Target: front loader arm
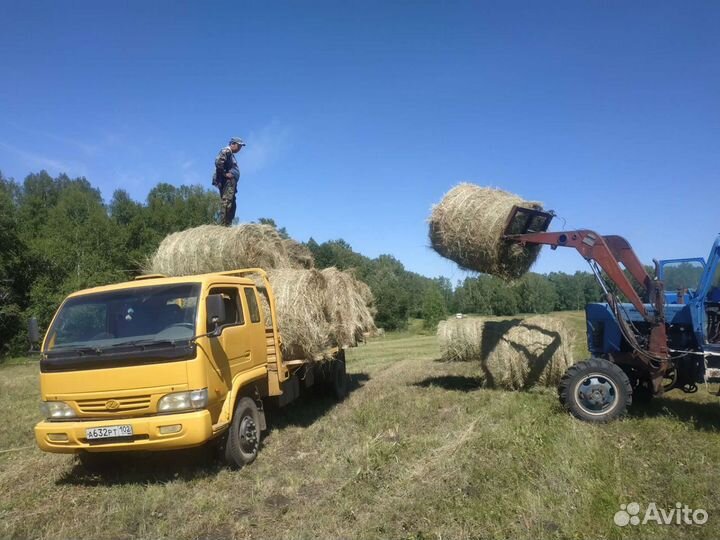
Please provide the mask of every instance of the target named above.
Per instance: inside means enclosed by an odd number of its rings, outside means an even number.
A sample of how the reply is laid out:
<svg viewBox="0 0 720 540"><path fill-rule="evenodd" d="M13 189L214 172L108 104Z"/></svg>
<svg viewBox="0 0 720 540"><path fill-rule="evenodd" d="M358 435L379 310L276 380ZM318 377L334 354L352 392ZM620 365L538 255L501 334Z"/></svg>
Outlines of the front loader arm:
<svg viewBox="0 0 720 540"><path fill-rule="evenodd" d="M627 241L617 236L604 237L590 230L577 230L560 232L534 232L523 234L506 235L505 239L522 244L547 245L554 249L561 247L575 248L585 259L595 261L605 272L625 296L649 323L655 323L656 319L649 314L643 302L619 265L621 261L634 277L648 289L650 280L647 273Z"/></svg>

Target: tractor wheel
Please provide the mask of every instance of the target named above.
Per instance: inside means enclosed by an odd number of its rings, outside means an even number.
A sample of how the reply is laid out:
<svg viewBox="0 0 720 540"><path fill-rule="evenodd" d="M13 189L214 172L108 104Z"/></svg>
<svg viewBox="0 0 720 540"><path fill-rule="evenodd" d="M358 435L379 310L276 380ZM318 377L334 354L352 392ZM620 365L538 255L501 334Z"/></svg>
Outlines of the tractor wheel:
<svg viewBox="0 0 720 540"><path fill-rule="evenodd" d="M632 402L632 390L630 382L624 371L618 366L607 360L594 358L572 365L566 372L562 378L558 389L560 401L564 408L574 416L582 420L595 423L605 423L623 416Z"/></svg>
<svg viewBox="0 0 720 540"><path fill-rule="evenodd" d="M254 400L248 397L243 397L238 401L231 425L228 431L225 443L225 459L229 466L234 469L240 468L253 462L257 456L259 450L261 435L259 411Z"/></svg>

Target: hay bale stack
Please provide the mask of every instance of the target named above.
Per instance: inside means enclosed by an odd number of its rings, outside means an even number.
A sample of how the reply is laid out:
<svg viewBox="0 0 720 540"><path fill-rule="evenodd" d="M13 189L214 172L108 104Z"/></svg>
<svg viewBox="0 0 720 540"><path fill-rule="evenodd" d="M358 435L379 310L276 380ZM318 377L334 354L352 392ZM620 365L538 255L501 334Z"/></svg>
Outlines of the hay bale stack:
<svg viewBox="0 0 720 540"><path fill-rule="evenodd" d="M481 352L483 320L478 318L464 318L462 319L452 318L438 323L437 333L442 353L442 359L446 361L459 361L480 360L482 356Z"/></svg>
<svg viewBox="0 0 720 540"><path fill-rule="evenodd" d="M325 301L324 308L332 328L332 338L333 344L342 347L354 346L357 342L363 340L365 331L371 334L377 331L373 319L372 306L373 298L368 286L357 279L351 271L341 271L334 267L330 267L321 271L326 280Z"/></svg>
<svg viewBox="0 0 720 540"><path fill-rule="evenodd" d="M325 314L325 304L327 283L324 275L319 271L312 269L273 269L268 274L275 296L278 324L282 341L283 356L293 359L305 358L312 360L319 360L323 359L330 340L331 326Z"/></svg>
<svg viewBox="0 0 720 540"><path fill-rule="evenodd" d="M498 189L486 188L467 183L462 183L450 190L443 198L440 203L434 206L429 221L429 234L432 247L435 251L466 269L498 276L507 279L515 279L526 273L539 255L540 246L522 246L504 241L502 237L511 209L515 205L533 209L542 209L541 203L525 201L518 196Z"/></svg>
<svg viewBox="0 0 720 540"><path fill-rule="evenodd" d="M273 268L301 268L303 264L292 246L293 254L289 253L288 248L294 241L282 238L273 226L258 224L243 224L236 227L225 227L214 225L205 225L168 235L151 258L145 270L149 273L158 273L170 276L179 276L231 270L248 267Z"/></svg>
<svg viewBox="0 0 720 540"><path fill-rule="evenodd" d="M310 269L315 267L314 257L308 246L289 238L283 239L284 246L293 267Z"/></svg>
<svg viewBox="0 0 720 540"><path fill-rule="evenodd" d="M572 333L562 320L546 316L534 316L529 318L500 321L485 321L478 319L451 319L439 325L438 334L444 360L479 360L483 371L484 384L489 387L496 387L516 390L537 386L556 386L564 373L574 362L572 355Z"/></svg>

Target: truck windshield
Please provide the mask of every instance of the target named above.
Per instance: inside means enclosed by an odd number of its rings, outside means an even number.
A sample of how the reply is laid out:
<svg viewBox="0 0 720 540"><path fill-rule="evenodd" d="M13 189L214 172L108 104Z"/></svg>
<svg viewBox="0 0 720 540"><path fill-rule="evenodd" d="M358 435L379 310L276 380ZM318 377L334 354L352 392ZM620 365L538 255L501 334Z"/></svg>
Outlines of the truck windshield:
<svg viewBox="0 0 720 540"><path fill-rule="evenodd" d="M137 287L70 298L63 304L48 333L45 351L93 348L101 351L113 347L143 345L190 339L194 334L200 284L174 284L170 285Z"/></svg>

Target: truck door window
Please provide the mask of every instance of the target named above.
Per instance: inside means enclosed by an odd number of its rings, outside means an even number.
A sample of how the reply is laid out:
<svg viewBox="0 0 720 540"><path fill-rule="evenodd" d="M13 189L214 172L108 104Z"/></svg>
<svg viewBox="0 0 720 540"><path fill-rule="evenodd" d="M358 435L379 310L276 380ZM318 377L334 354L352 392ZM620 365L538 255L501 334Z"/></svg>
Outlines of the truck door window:
<svg viewBox="0 0 720 540"><path fill-rule="evenodd" d="M252 323L259 323L261 318L258 305L256 295L254 289L250 288L245 288L244 290L247 301L250 317Z"/></svg>
<svg viewBox="0 0 720 540"><path fill-rule="evenodd" d="M220 327L236 325L241 325L245 323L240 296L238 289L231 287L218 287L210 289L209 294L221 294L225 308L225 313L226 317ZM209 321L207 321L207 331L210 332L214 329L214 325Z"/></svg>

